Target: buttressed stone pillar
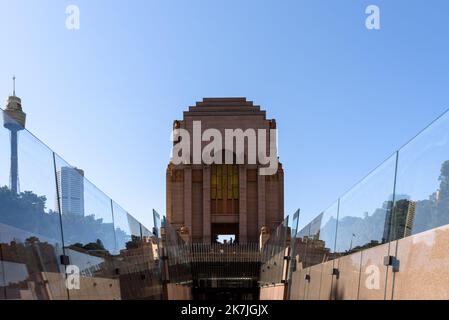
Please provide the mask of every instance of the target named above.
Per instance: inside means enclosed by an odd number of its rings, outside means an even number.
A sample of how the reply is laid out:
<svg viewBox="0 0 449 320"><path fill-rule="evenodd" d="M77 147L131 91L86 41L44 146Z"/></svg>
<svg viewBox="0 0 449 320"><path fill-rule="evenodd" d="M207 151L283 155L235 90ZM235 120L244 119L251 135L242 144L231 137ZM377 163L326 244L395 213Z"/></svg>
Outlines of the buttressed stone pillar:
<svg viewBox="0 0 449 320"><path fill-rule="evenodd" d="M264 226L261 228L259 240L259 246L261 250L265 244L268 240L270 236L270 232L268 227Z"/></svg>
<svg viewBox="0 0 449 320"><path fill-rule="evenodd" d="M182 226L179 231L179 234L181 238L185 243L189 243L190 241L190 239L189 228L185 226Z"/></svg>

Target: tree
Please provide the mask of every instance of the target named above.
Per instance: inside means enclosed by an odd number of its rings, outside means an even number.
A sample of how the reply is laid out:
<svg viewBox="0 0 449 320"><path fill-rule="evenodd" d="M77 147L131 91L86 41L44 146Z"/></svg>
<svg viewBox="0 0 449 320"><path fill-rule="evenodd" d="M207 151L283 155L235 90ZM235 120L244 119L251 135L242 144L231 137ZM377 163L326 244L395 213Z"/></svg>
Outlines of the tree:
<svg viewBox="0 0 449 320"><path fill-rule="evenodd" d="M449 198L449 160L446 160L441 166L439 180L440 181L439 196L440 199L445 199Z"/></svg>

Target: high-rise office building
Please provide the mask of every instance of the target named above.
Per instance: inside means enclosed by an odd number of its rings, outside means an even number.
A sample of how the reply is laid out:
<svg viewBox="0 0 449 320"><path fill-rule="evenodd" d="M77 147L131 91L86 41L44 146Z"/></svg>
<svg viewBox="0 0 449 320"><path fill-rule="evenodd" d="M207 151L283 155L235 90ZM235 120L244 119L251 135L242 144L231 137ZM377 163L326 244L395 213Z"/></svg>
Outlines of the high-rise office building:
<svg viewBox="0 0 449 320"><path fill-rule="evenodd" d="M383 242L387 242L392 241L406 237L412 235L414 219L415 219L416 207L416 202L408 199L401 199L396 201L392 209L387 212L385 226L384 231Z"/></svg>
<svg viewBox="0 0 449 320"><path fill-rule="evenodd" d="M60 208L62 214L68 214L80 216L84 216L84 171L80 169L64 166L57 173L58 184L58 188L60 200Z"/></svg>

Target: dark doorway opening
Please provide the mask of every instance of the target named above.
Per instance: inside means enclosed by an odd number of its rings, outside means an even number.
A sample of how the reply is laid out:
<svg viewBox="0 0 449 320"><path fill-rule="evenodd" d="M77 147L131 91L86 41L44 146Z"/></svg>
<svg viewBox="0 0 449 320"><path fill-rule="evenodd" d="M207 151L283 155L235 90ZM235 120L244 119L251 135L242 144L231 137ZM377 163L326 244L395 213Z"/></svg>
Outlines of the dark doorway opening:
<svg viewBox="0 0 449 320"><path fill-rule="evenodd" d="M233 244L237 244L238 242L238 230L239 228L238 223L215 223L211 225L212 241L214 243Z"/></svg>

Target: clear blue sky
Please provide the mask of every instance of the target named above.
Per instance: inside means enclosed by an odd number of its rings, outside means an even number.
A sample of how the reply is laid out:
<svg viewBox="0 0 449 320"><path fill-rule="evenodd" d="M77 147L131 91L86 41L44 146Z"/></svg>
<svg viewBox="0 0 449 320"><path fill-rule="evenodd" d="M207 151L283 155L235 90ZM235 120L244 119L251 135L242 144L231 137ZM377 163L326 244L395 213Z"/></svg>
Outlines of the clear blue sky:
<svg viewBox="0 0 449 320"><path fill-rule="evenodd" d="M182 117L182 111L204 97L223 96L244 96L267 109L267 117L277 119L279 131L280 157L285 169L285 214L291 214L300 206L303 222L312 218L449 106L449 80L448 1L375 0L305 1L191 1L86 1L46 1L0 0L0 96L7 97L11 90L11 75L17 75L17 92L28 115L27 128L73 165L83 168L90 180L146 225L152 226L151 208L165 212L165 170L169 159L171 122ZM365 7L370 4L379 5L381 12L381 30L371 32L365 28ZM65 9L68 4L77 4L81 12L81 30L67 31Z"/></svg>

